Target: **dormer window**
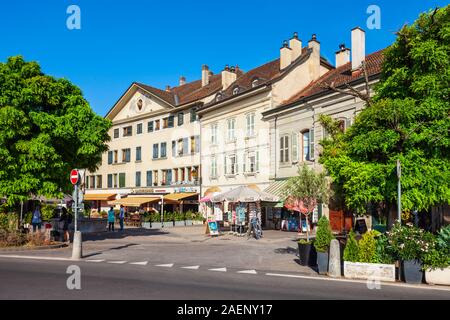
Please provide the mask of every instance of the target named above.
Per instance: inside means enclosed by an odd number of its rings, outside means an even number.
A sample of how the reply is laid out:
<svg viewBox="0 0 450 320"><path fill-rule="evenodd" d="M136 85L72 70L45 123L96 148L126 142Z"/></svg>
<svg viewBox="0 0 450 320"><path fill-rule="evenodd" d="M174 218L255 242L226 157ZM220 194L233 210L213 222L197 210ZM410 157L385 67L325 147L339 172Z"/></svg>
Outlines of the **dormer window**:
<svg viewBox="0 0 450 320"><path fill-rule="evenodd" d="M257 85L258 87L259 81L259 80L260 79L256 78L252 81L252 88L256 87Z"/></svg>
<svg viewBox="0 0 450 320"><path fill-rule="evenodd" d="M238 88L240 87L235 87L233 90L233 95L235 95L239 94L240 89Z"/></svg>
<svg viewBox="0 0 450 320"><path fill-rule="evenodd" d="M216 96L216 101L218 101L222 100L223 97L221 93L218 93Z"/></svg>

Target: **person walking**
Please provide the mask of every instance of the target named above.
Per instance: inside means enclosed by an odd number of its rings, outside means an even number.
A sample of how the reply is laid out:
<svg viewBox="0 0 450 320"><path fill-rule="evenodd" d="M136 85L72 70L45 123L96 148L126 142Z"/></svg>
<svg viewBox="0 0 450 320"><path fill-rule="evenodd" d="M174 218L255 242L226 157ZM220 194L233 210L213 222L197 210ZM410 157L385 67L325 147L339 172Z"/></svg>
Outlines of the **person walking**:
<svg viewBox="0 0 450 320"><path fill-rule="evenodd" d="M124 223L125 213L124 206L122 205L120 206L119 219L120 227L120 231L123 231L124 229Z"/></svg>
<svg viewBox="0 0 450 320"><path fill-rule="evenodd" d="M35 233L37 228L41 232L42 220L40 208L40 204L38 204L33 212L32 217L32 219L33 233Z"/></svg>
<svg viewBox="0 0 450 320"><path fill-rule="evenodd" d="M72 218L68 211L65 207L62 207L62 213L59 221L61 222L64 236L64 242L70 242L69 227L69 226L72 222Z"/></svg>
<svg viewBox="0 0 450 320"><path fill-rule="evenodd" d="M115 216L114 209L112 206L108 212L108 230L114 232L115 230L114 231Z"/></svg>

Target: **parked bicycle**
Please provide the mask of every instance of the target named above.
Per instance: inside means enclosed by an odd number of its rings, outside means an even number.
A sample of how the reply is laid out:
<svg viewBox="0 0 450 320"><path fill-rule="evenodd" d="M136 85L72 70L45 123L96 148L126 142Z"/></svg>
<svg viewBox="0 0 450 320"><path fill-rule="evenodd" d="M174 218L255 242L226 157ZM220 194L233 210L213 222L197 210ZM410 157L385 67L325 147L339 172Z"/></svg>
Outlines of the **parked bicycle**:
<svg viewBox="0 0 450 320"><path fill-rule="evenodd" d="M252 233L257 240L261 238L263 234L261 224L258 218L257 217L253 217L251 220L249 227L248 236L249 239Z"/></svg>

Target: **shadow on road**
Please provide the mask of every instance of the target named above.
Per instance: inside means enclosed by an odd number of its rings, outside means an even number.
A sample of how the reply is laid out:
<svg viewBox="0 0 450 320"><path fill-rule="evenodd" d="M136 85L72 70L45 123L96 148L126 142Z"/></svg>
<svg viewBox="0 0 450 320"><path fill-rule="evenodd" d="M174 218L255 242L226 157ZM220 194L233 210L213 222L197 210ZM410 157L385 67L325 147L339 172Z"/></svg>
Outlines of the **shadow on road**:
<svg viewBox="0 0 450 320"><path fill-rule="evenodd" d="M141 236L149 236L166 235L170 233L157 229L152 230L140 228L135 229L125 229L124 231L120 231L108 232L108 231L97 233L89 233L83 234L83 241L99 241L111 239L123 239L128 237Z"/></svg>

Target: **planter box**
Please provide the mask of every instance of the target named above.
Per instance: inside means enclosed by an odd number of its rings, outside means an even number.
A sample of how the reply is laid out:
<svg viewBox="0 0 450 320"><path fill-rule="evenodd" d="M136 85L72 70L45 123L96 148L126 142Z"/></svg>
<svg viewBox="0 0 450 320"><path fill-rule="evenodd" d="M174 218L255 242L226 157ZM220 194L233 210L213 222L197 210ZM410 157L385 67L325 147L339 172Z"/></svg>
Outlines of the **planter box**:
<svg viewBox="0 0 450 320"><path fill-rule="evenodd" d="M444 269L438 269L429 271L429 270L425 271L425 277L426 281L428 284L437 285L445 285L450 286L450 267L448 267Z"/></svg>
<svg viewBox="0 0 450 320"><path fill-rule="evenodd" d="M404 279L406 283L413 284L421 284L423 280L423 276L422 265L421 261L417 260L404 260L406 261L402 261L403 273Z"/></svg>
<svg viewBox="0 0 450 320"><path fill-rule="evenodd" d="M184 227L185 226L185 222L183 221L175 221L175 227Z"/></svg>
<svg viewBox="0 0 450 320"><path fill-rule="evenodd" d="M328 273L329 256L328 252L325 253L321 252L317 252L317 261L318 273L322 275L324 275Z"/></svg>
<svg viewBox="0 0 450 320"><path fill-rule="evenodd" d="M205 223L202 221L194 220L193 223L193 225L202 225Z"/></svg>
<svg viewBox="0 0 450 320"><path fill-rule="evenodd" d="M374 280L390 282L396 282L396 270L394 264L384 264L364 263L360 263L344 261L344 277L351 279Z"/></svg>
<svg viewBox="0 0 450 320"><path fill-rule="evenodd" d="M298 243L299 251L299 255L300 265L305 266L316 266L317 264L317 254L315 250L315 247L311 244L302 244Z"/></svg>

